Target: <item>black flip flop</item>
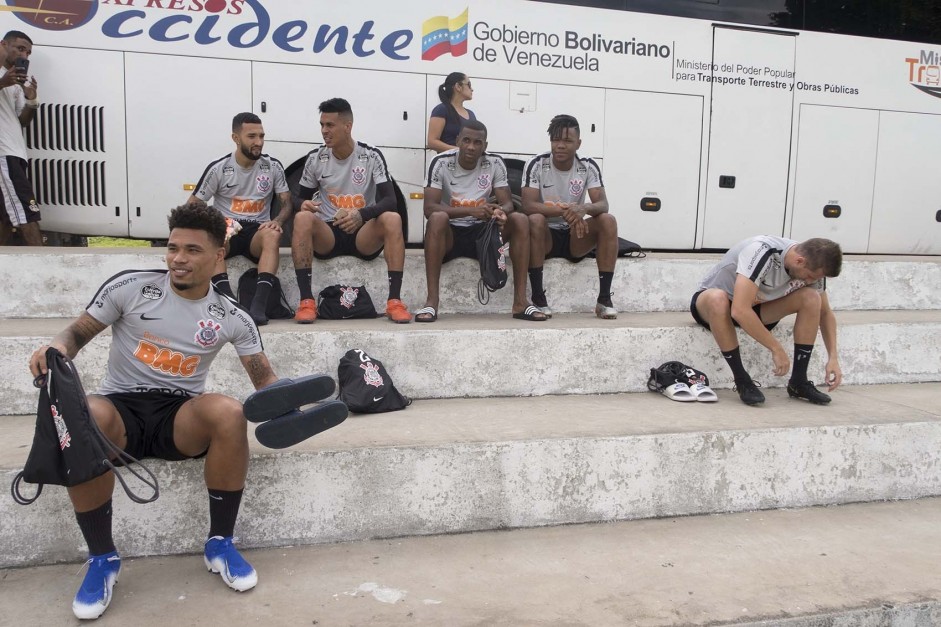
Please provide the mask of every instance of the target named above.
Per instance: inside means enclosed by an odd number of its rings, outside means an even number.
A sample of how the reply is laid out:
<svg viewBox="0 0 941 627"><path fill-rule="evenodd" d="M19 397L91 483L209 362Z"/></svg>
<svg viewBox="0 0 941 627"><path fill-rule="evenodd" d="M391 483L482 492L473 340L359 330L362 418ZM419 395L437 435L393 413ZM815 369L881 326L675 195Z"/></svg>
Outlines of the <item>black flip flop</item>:
<svg viewBox="0 0 941 627"><path fill-rule="evenodd" d="M286 448L297 444L313 436L338 425L344 421L348 415L348 407L338 399L318 404L303 410L296 410L270 420L258 426L255 431L256 439L263 445L269 448L278 449Z"/></svg>
<svg viewBox="0 0 941 627"><path fill-rule="evenodd" d="M263 422L285 414L302 406L322 400L332 395L336 389L336 384L330 376L321 374L314 374L295 379L285 378L277 381L251 394L246 400L243 406L243 411L248 421L255 422Z"/></svg>
<svg viewBox="0 0 941 627"><path fill-rule="evenodd" d="M427 306L420 309L415 312L414 317L415 322L426 323L431 323L437 321L437 312L435 308L430 306ZM430 316L430 318L419 318L420 315Z"/></svg>
<svg viewBox="0 0 941 627"><path fill-rule="evenodd" d="M511 314L513 318L523 320L537 322L547 321L548 317L535 306L530 305L523 311L525 312ZM536 317L541 316L543 317Z"/></svg>

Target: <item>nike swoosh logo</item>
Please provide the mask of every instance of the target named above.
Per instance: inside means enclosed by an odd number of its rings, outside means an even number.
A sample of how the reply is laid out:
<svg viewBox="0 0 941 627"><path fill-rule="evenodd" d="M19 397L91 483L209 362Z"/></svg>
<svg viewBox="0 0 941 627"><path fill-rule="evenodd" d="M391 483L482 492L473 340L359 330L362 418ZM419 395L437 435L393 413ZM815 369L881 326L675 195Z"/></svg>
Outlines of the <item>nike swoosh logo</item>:
<svg viewBox="0 0 941 627"><path fill-rule="evenodd" d="M554 183L553 185L543 185L542 188L545 189L549 188L554 187Z"/></svg>
<svg viewBox="0 0 941 627"><path fill-rule="evenodd" d="M448 183L453 186L458 184L457 183L457 182L452 180Z"/></svg>
<svg viewBox="0 0 941 627"><path fill-rule="evenodd" d="M324 174L323 176L322 174L320 178L323 179L331 177L333 175L328 174Z"/></svg>
<svg viewBox="0 0 941 627"><path fill-rule="evenodd" d="M209 494L210 498L217 500L223 500L223 497L216 496Z"/></svg>
<svg viewBox="0 0 941 627"><path fill-rule="evenodd" d="M228 185L224 186L224 189L230 189L236 187L236 184L230 184L232 185Z"/></svg>
<svg viewBox="0 0 941 627"><path fill-rule="evenodd" d="M385 397L383 396L379 397L373 397L373 402L377 402L382 400Z"/></svg>
<svg viewBox="0 0 941 627"><path fill-rule="evenodd" d="M149 321L162 320L162 318L149 317L144 314L140 314L140 319L142 320Z"/></svg>

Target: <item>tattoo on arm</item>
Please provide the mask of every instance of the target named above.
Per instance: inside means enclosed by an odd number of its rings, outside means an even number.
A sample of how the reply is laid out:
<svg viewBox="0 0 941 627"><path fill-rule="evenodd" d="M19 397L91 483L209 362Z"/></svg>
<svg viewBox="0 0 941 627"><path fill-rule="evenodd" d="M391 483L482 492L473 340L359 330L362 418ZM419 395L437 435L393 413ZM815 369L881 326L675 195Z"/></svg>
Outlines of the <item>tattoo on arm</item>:
<svg viewBox="0 0 941 627"><path fill-rule="evenodd" d="M107 327L85 312L79 318L74 321L54 338L53 343L64 347L68 356L73 359L80 350L96 336Z"/></svg>
<svg viewBox="0 0 941 627"><path fill-rule="evenodd" d="M261 388L277 380L268 360L264 353L261 352L241 358L242 363L250 379L256 390Z"/></svg>

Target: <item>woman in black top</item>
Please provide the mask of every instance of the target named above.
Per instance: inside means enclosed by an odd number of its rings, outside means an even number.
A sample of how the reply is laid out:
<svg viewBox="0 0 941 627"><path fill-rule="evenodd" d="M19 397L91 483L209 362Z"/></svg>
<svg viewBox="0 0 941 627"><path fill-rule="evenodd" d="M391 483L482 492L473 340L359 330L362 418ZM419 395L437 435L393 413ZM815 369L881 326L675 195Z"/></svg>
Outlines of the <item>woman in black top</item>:
<svg viewBox="0 0 941 627"><path fill-rule="evenodd" d="M464 121L476 119L475 113L463 106L465 102L472 99L473 91L470 81L465 74L458 72L453 72L446 77L445 81L438 89L438 93L441 103L435 106L432 111L428 126L427 147L439 153L455 148L456 138Z"/></svg>

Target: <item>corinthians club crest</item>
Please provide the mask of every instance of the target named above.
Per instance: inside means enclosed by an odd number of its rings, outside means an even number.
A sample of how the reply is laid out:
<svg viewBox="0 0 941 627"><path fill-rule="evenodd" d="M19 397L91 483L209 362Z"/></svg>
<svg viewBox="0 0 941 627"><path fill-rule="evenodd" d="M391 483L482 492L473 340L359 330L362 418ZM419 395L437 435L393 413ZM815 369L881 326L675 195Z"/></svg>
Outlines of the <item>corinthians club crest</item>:
<svg viewBox="0 0 941 627"><path fill-rule="evenodd" d="M380 388L384 383L383 378L379 373L378 366L371 362L367 362L359 366L365 371L364 378L364 382L368 385Z"/></svg>
<svg viewBox="0 0 941 627"><path fill-rule="evenodd" d="M341 286L341 293L340 302L343 307L350 309L354 306L358 296L359 290L352 287Z"/></svg>

